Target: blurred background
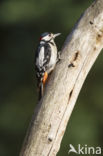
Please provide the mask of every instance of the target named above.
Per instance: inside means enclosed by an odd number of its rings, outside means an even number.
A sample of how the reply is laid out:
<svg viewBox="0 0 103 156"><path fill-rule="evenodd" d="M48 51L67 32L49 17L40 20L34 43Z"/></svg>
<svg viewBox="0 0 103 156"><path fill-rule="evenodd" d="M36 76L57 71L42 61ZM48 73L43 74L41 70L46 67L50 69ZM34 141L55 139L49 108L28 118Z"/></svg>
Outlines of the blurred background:
<svg viewBox="0 0 103 156"><path fill-rule="evenodd" d="M42 1L38 0L23 0L19 1L15 0L1 0L0 3L0 156L18 156L21 148L22 143L24 139L26 131L35 107L37 103L37 92L35 74L34 65L33 63L35 50L39 40L40 34L48 31L56 33L60 32L63 34L55 40L59 48L60 49L66 37L70 32L72 28L80 16L87 7L91 4L93 0L51 0L53 1L45 0ZM90 146L103 146L103 80L103 53L101 53L95 63L84 84L73 112L64 137L61 146L58 156L68 156L69 144L75 145L76 149L78 144Z"/></svg>

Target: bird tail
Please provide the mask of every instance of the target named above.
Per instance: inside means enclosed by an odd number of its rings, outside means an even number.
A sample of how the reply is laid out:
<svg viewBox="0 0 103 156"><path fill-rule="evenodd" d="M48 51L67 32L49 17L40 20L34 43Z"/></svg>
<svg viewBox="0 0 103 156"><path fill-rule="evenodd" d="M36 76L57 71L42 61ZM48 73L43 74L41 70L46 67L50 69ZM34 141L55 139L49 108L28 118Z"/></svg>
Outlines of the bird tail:
<svg viewBox="0 0 103 156"><path fill-rule="evenodd" d="M39 100L42 98L44 89L43 83L41 81L39 88Z"/></svg>

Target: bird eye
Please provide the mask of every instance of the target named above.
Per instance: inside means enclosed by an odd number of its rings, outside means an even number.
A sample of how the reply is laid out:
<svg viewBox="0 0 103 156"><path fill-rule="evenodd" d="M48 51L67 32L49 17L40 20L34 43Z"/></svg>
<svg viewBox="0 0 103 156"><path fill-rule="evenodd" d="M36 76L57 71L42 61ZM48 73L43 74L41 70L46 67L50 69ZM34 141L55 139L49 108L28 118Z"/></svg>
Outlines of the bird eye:
<svg viewBox="0 0 103 156"><path fill-rule="evenodd" d="M51 34L49 34L49 37L51 37Z"/></svg>

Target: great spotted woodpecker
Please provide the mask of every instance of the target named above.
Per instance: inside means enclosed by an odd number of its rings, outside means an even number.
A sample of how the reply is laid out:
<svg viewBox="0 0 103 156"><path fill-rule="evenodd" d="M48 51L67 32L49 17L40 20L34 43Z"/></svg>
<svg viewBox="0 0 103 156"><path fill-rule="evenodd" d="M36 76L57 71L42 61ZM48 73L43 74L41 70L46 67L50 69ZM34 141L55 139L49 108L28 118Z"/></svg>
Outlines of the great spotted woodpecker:
<svg viewBox="0 0 103 156"><path fill-rule="evenodd" d="M61 34L59 33L55 34L47 32L46 32L42 34L40 38L40 42L38 47L36 51L35 58L36 75L37 76L39 91L40 95L39 93L39 99L43 96L43 92L44 86L48 77L48 74L51 73L51 72L54 68L59 58L60 54L57 50L57 47L54 41L55 37L59 36Z"/></svg>

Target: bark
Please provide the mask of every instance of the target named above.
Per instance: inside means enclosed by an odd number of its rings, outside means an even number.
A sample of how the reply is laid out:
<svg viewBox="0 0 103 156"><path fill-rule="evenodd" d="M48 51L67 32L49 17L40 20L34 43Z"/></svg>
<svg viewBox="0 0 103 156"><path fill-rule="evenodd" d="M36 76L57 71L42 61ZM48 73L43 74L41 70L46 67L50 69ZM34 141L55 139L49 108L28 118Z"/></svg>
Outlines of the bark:
<svg viewBox="0 0 103 156"><path fill-rule="evenodd" d="M89 71L94 63L101 50L103 47L103 0L96 0L84 13L79 20L75 26L71 33L67 38L62 49L61 61L57 65L55 69L51 75L46 87L44 95L42 99L39 103L35 113L34 114L29 128L21 151L20 156L55 156L60 148L60 144L66 129L67 124L69 120L81 88Z"/></svg>

